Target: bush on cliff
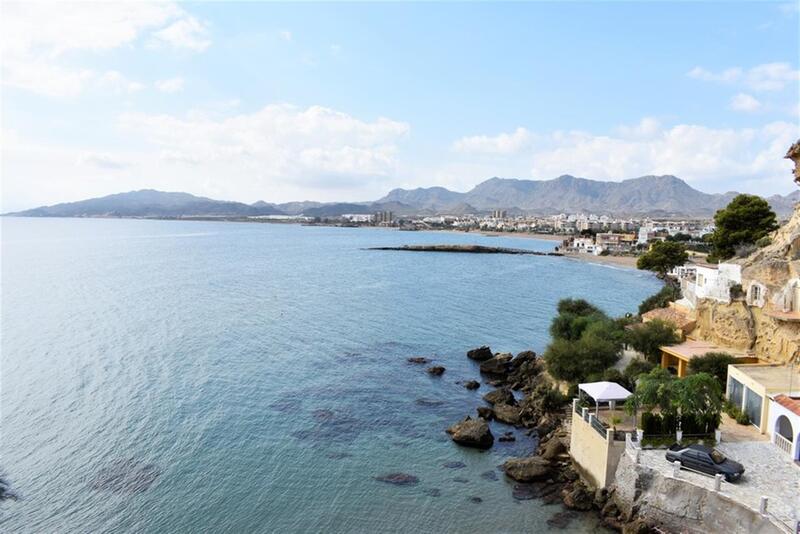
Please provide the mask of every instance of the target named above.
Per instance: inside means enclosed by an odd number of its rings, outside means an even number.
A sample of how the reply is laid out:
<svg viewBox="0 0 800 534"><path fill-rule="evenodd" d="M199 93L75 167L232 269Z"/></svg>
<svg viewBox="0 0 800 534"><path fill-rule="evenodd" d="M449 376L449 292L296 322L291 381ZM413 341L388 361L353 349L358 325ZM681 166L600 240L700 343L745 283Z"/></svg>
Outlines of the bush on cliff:
<svg viewBox="0 0 800 534"><path fill-rule="evenodd" d="M580 328L569 332L570 337L556 337L547 348L543 356L548 371L554 378L574 383L583 381L586 377L594 373L602 373L617 362L622 348L623 331L617 323L603 316L595 316L585 324L582 320ZM579 329L581 335L575 337ZM553 322L559 321L558 316Z"/></svg>
<svg viewBox="0 0 800 534"><path fill-rule="evenodd" d="M581 299L563 299L558 304L557 308L558 314L553 320L550 327L550 334L555 339L562 339L574 341L580 339L583 333L590 324L597 321L607 319L607 316L600 310L585 300Z"/></svg>
<svg viewBox="0 0 800 534"><path fill-rule="evenodd" d="M666 307L669 302L673 302L681 298L681 293L679 288L671 285L665 285L659 292L647 298L639 306L638 311L640 315L645 313L654 309Z"/></svg>
<svg viewBox="0 0 800 534"><path fill-rule="evenodd" d="M684 245L678 242L666 241L660 241L653 243L649 251L639 257L637 261L637 268L640 269L653 271L664 277L666 273L675 267L683 265L688 261L688 256Z"/></svg>
<svg viewBox="0 0 800 534"><path fill-rule="evenodd" d="M671 345L680 341L679 336L675 333L676 327L672 323L656 319L648 322L631 329L626 332L626 341L633 349L641 353L650 361L654 363L658 363L660 359L660 347L664 345Z"/></svg>
<svg viewBox="0 0 800 534"><path fill-rule="evenodd" d="M737 247L744 245L754 245L761 239L778 228L777 218L766 200L756 195L739 194L725 208L716 212L714 219L716 228L712 237L713 251L711 255L712 259L725 260L735 255Z"/></svg>

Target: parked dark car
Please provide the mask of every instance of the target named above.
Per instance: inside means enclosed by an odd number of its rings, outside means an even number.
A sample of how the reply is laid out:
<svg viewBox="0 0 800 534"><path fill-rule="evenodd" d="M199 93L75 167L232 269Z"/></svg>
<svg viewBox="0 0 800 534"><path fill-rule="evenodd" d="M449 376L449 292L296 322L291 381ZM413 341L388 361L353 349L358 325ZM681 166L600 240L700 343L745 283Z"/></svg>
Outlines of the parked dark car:
<svg viewBox="0 0 800 534"><path fill-rule="evenodd" d="M719 451L710 447L696 444L686 445L675 443L666 451L666 459L670 462L679 461L683 467L711 475L722 474L727 482L732 482L740 479L745 470L742 464L727 458Z"/></svg>

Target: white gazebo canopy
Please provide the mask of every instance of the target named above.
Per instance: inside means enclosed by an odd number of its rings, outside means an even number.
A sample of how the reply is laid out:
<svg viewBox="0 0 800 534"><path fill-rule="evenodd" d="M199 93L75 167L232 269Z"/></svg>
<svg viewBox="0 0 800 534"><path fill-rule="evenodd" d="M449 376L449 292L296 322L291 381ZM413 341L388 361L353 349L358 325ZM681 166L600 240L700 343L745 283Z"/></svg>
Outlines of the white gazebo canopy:
<svg viewBox="0 0 800 534"><path fill-rule="evenodd" d="M626 389L615 382L602 381L598 382L579 384L579 391L582 391L594 400L596 404L603 402L607 402L624 401L633 394Z"/></svg>

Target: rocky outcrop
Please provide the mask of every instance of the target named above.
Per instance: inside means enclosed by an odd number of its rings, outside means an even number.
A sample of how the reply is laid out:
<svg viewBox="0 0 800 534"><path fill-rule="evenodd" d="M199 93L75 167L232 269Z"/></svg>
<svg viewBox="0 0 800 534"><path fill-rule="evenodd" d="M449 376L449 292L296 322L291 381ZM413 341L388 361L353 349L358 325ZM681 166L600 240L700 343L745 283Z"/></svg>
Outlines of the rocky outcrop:
<svg viewBox="0 0 800 534"><path fill-rule="evenodd" d="M786 154L785 158L792 160L795 166L793 172L794 177L794 181L800 186L800 140L798 140L790 147Z"/></svg>
<svg viewBox="0 0 800 534"><path fill-rule="evenodd" d="M494 356L489 346L483 346L467 351L467 357L475 361L482 362L488 360Z"/></svg>
<svg viewBox="0 0 800 534"><path fill-rule="evenodd" d="M552 463L539 457L534 456L525 458L512 458L506 461L502 467L506 475L510 478L518 482L531 482L548 479L552 474Z"/></svg>
<svg viewBox="0 0 800 534"><path fill-rule="evenodd" d="M450 434L453 441L461 445L482 449L488 449L493 445L494 437L490 431L488 423L483 419L472 419L468 417L462 421L453 425L447 429L447 433Z"/></svg>
<svg viewBox="0 0 800 534"><path fill-rule="evenodd" d="M427 372L431 375L436 376L440 376L446 371L445 367L441 366L434 366L427 368Z"/></svg>
<svg viewBox="0 0 800 534"><path fill-rule="evenodd" d="M517 406L512 406L505 404L496 404L494 407L494 416L497 421L512 425L519 425L521 421L521 408Z"/></svg>
<svg viewBox="0 0 800 534"><path fill-rule="evenodd" d="M431 361L427 358L423 357L411 357L407 358L407 363L418 364L426 364L430 362Z"/></svg>
<svg viewBox="0 0 800 534"><path fill-rule="evenodd" d="M480 388L480 383L474 380L470 380L462 383L463 387L464 387L469 390L475 390Z"/></svg>
<svg viewBox="0 0 800 534"><path fill-rule="evenodd" d="M513 357L510 353L498 353L498 354L480 364L480 372L489 375L499 376L503 377L508 374L510 367L510 363Z"/></svg>
<svg viewBox="0 0 800 534"><path fill-rule="evenodd" d="M490 404L497 404L516 405L517 403L512 391L508 388L498 388L484 395L483 399Z"/></svg>

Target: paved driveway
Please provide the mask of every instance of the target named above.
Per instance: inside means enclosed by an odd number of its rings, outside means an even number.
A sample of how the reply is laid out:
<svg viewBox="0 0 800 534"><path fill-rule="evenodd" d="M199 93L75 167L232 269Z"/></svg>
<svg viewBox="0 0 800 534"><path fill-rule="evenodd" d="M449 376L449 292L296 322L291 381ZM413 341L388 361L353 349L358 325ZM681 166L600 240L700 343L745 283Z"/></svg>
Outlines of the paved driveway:
<svg viewBox="0 0 800 534"><path fill-rule="evenodd" d="M800 468L770 442L756 441L752 442L721 443L717 448L731 458L743 464L746 472L738 483L722 483L722 493L753 509L758 510L761 496L767 496L769 500L768 510L781 521L788 525L793 524L795 514L800 514ZM642 450L640 456L642 465L655 469L665 476L672 476L672 466L665 460L665 450ZM679 478L701 487L713 489L714 478L685 470L681 470Z"/></svg>

